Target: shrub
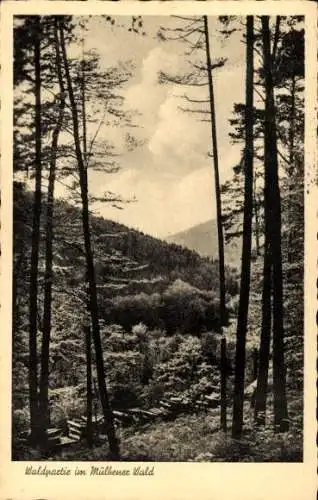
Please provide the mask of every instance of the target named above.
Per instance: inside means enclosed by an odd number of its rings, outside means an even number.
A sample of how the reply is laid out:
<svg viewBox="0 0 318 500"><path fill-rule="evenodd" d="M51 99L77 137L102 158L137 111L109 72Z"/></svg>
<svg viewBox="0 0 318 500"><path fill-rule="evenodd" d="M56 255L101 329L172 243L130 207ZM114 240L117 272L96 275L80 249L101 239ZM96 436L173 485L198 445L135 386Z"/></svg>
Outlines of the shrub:
<svg viewBox="0 0 318 500"><path fill-rule="evenodd" d="M173 334L179 331L183 333L191 333L199 335L202 330L207 329L218 329L220 321L218 299L215 292L207 291L203 291L190 285L180 279L176 279L172 284L170 284L162 294L157 293L151 294L142 293L135 295L118 296L113 299L110 305L108 304L105 313L105 320L109 323L116 323L122 325L125 330L130 330L136 325L141 323L150 328L160 328L164 327L169 334Z"/></svg>
<svg viewBox="0 0 318 500"><path fill-rule="evenodd" d="M147 328L145 324L141 322L132 327L132 334L137 336L140 339L144 340L147 332Z"/></svg>
<svg viewBox="0 0 318 500"><path fill-rule="evenodd" d="M85 413L86 409L86 402L85 391L83 390L83 386L66 386L68 387L57 388L49 391L50 400L51 422L54 425L58 427L64 425L65 420L75 418L77 418Z"/></svg>
<svg viewBox="0 0 318 500"><path fill-rule="evenodd" d="M15 436L28 431L30 426L30 418L29 411L27 407L24 407L26 408L13 410L12 417L12 431Z"/></svg>

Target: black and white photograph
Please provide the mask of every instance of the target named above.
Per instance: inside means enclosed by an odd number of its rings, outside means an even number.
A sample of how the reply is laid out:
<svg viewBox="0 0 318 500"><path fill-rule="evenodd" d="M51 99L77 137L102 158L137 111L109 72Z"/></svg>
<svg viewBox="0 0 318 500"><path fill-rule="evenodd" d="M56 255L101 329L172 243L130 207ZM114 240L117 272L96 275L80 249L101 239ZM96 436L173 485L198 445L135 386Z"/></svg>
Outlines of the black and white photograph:
<svg viewBox="0 0 318 500"><path fill-rule="evenodd" d="M304 460L304 286L306 177L305 172L305 62L306 16L289 14L283 8L280 15L241 15L185 14L155 15L79 14L74 8L72 14L14 14L12 41L13 86L12 249L11 460L27 462L32 475L32 462L96 462L93 475L114 475L119 462L137 462L134 475L151 477L156 462L298 462Z"/></svg>

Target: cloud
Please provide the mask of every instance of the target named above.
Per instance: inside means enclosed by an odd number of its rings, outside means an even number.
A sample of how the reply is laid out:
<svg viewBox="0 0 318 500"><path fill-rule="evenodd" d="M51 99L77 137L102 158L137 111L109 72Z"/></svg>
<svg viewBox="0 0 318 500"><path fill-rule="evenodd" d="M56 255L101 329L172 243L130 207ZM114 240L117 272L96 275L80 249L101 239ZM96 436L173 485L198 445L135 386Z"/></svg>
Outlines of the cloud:
<svg viewBox="0 0 318 500"><path fill-rule="evenodd" d="M170 170L173 164L175 175L179 175L180 171L184 173L194 168L198 167L197 163L202 161L206 157L210 146L209 137L209 126L205 123L201 123L192 116L179 109L181 104L185 105L183 101L178 98L181 89L174 87L169 93L166 100L160 107L158 115L159 119L156 129L148 144L149 149L155 157L155 161L160 162Z"/></svg>
<svg viewBox="0 0 318 500"><path fill-rule="evenodd" d="M192 98L207 99L207 89L203 88L195 90L174 85L158 85L158 72L162 70L174 74L178 73L182 74L184 61L175 45L159 45L150 37L134 37L123 29L119 44L116 32L106 40L95 29L92 45L99 46L102 53L102 60L105 67L111 63L133 57L136 63L136 76L123 87L127 109L136 109L142 114L135 118L141 128L131 129L133 134L146 140L145 145L133 151L125 151L118 159L122 168L117 174L104 174L100 172L90 172L89 177L90 192L97 196L108 190L129 199L136 195L137 202L125 205L123 210L117 210L109 204L96 204L93 208L105 217L139 229L155 236L164 237L215 217L214 173L212 161L207 154L211 149L211 136L210 124L199 122L197 115L182 112L178 107L188 103L177 97L187 92ZM228 134L230 129L229 122L234 102L244 102L244 68L240 45L237 40L231 50L232 60L214 73L214 77L220 174L221 183L230 178L231 168L238 160L240 155L239 147L230 145ZM123 139L125 131L122 127L107 127L100 131L100 136L115 142L119 150L125 149ZM157 26L158 20L154 18L152 22Z"/></svg>
<svg viewBox="0 0 318 500"><path fill-rule="evenodd" d="M166 231L166 235L188 228L198 223L215 217L214 177L212 167L209 165L192 172L177 183L171 193L171 196L169 201L170 213L169 230Z"/></svg>
<svg viewBox="0 0 318 500"><path fill-rule="evenodd" d="M171 181L156 178L152 179L143 175L136 169L128 169L117 174L108 179L104 175L104 184L98 173L90 175L90 188L96 193L102 194L106 189L116 193L120 193L123 197L130 198L136 196L137 202L125 205L123 210L117 210L108 204L95 204L94 209L104 216L123 223L140 229L155 236L163 237L194 225L201 221L214 217L215 210L214 205L214 181L212 167L209 165L181 178L175 178Z"/></svg>
<svg viewBox="0 0 318 500"><path fill-rule="evenodd" d="M185 91L176 86L166 87L158 99L156 72L162 63L160 59L165 58L164 51L154 48L143 61L143 77L140 82L129 89L131 99L136 91L136 97L141 91L157 99L150 99L149 107L143 100L145 119L153 126L147 130L150 136L147 144L132 153L127 153L123 158L123 168L118 174L108 176L91 178L91 190L102 192L106 189L120 194L128 199L136 196L137 202L126 206L120 212L109 205L96 206L104 216L159 237L164 237L215 217L215 199L213 163L207 154L211 149L210 124L197 122L194 115L182 112L178 107L182 101L176 97ZM220 176L222 183L230 177L232 167L239 157L239 149L235 146L229 147L228 135L228 117L234 101L225 97L219 98L222 103L217 106ZM227 89L233 84L233 79L239 76L235 67L215 77L215 91L221 96L222 88ZM192 97L205 98L204 89L191 94Z"/></svg>
<svg viewBox="0 0 318 500"><path fill-rule="evenodd" d="M167 87L158 83L158 72L161 70L171 71L173 67L177 64L178 58L175 54L171 54L160 46L150 50L146 57L143 58L140 74L140 80L125 91L126 107L136 107L144 115L141 119L145 126L152 126L155 122L159 108L166 98L168 91Z"/></svg>

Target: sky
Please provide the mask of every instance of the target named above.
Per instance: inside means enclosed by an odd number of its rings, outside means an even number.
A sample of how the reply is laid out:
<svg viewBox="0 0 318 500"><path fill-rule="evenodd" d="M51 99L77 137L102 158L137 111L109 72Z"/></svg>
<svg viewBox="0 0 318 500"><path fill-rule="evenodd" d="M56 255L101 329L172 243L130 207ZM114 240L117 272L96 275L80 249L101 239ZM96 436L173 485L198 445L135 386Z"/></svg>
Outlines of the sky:
<svg viewBox="0 0 318 500"><path fill-rule="evenodd" d="M211 150L211 123L198 121L198 115L180 110L180 106L186 106L186 102L181 97L185 92L193 99L207 99L207 88L190 89L174 84L159 84L158 72L162 70L174 74L181 74L187 67L184 44L176 41L160 42L155 35L159 27L180 27L183 22L171 17L161 17L145 16L143 20L145 35L130 32L131 18L116 18L114 27L97 17L91 17L85 37L85 50L96 49L101 58L100 63L104 69L132 59L135 68L132 77L124 86L121 93L125 100L126 110L137 110L138 114L134 118L137 128L101 126L98 138L111 140L120 151L120 169L115 175L89 170L89 191L96 197L108 190L128 199L136 198L136 202L127 204L120 211L109 204L99 203L94 204L94 212L105 217L125 224L157 237L163 238L206 221L215 217L214 175L212 161L208 154ZM216 18L209 18L210 38L212 60L222 57L227 57L226 65L213 71L216 108L220 177L222 183L232 177L232 167L240 160L240 148L231 144L228 134L230 130L229 120L235 102L244 102L244 81L245 45L241 42L242 34L238 32L224 42L216 29L219 25ZM123 139L128 130L140 141L140 146L130 152ZM65 194L60 186L57 195ZM94 135L94 126L89 132ZM70 51L75 53L78 47Z"/></svg>

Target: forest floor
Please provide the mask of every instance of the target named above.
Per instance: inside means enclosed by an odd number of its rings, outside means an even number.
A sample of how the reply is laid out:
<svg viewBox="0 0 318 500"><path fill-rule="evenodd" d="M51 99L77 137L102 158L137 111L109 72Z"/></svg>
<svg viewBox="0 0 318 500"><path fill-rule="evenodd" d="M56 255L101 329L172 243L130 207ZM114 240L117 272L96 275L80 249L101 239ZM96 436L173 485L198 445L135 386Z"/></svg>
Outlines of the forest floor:
<svg viewBox="0 0 318 500"><path fill-rule="evenodd" d="M139 428L132 427L121 430L119 434L122 461L195 462L302 462L302 404L299 398L299 393L289 393L290 430L284 433L275 433L273 429L271 411L268 412L267 423L264 427L256 427L253 421L253 411L247 401L245 411L244 432L240 439L231 438L230 420L231 416L229 410L228 419L229 424L227 433L220 431L219 420L219 409L179 416L174 421L153 423ZM32 450L19 450L19 460L82 461L109 461L107 443L106 439L90 449L84 440L56 453L48 458L41 457L38 451Z"/></svg>

